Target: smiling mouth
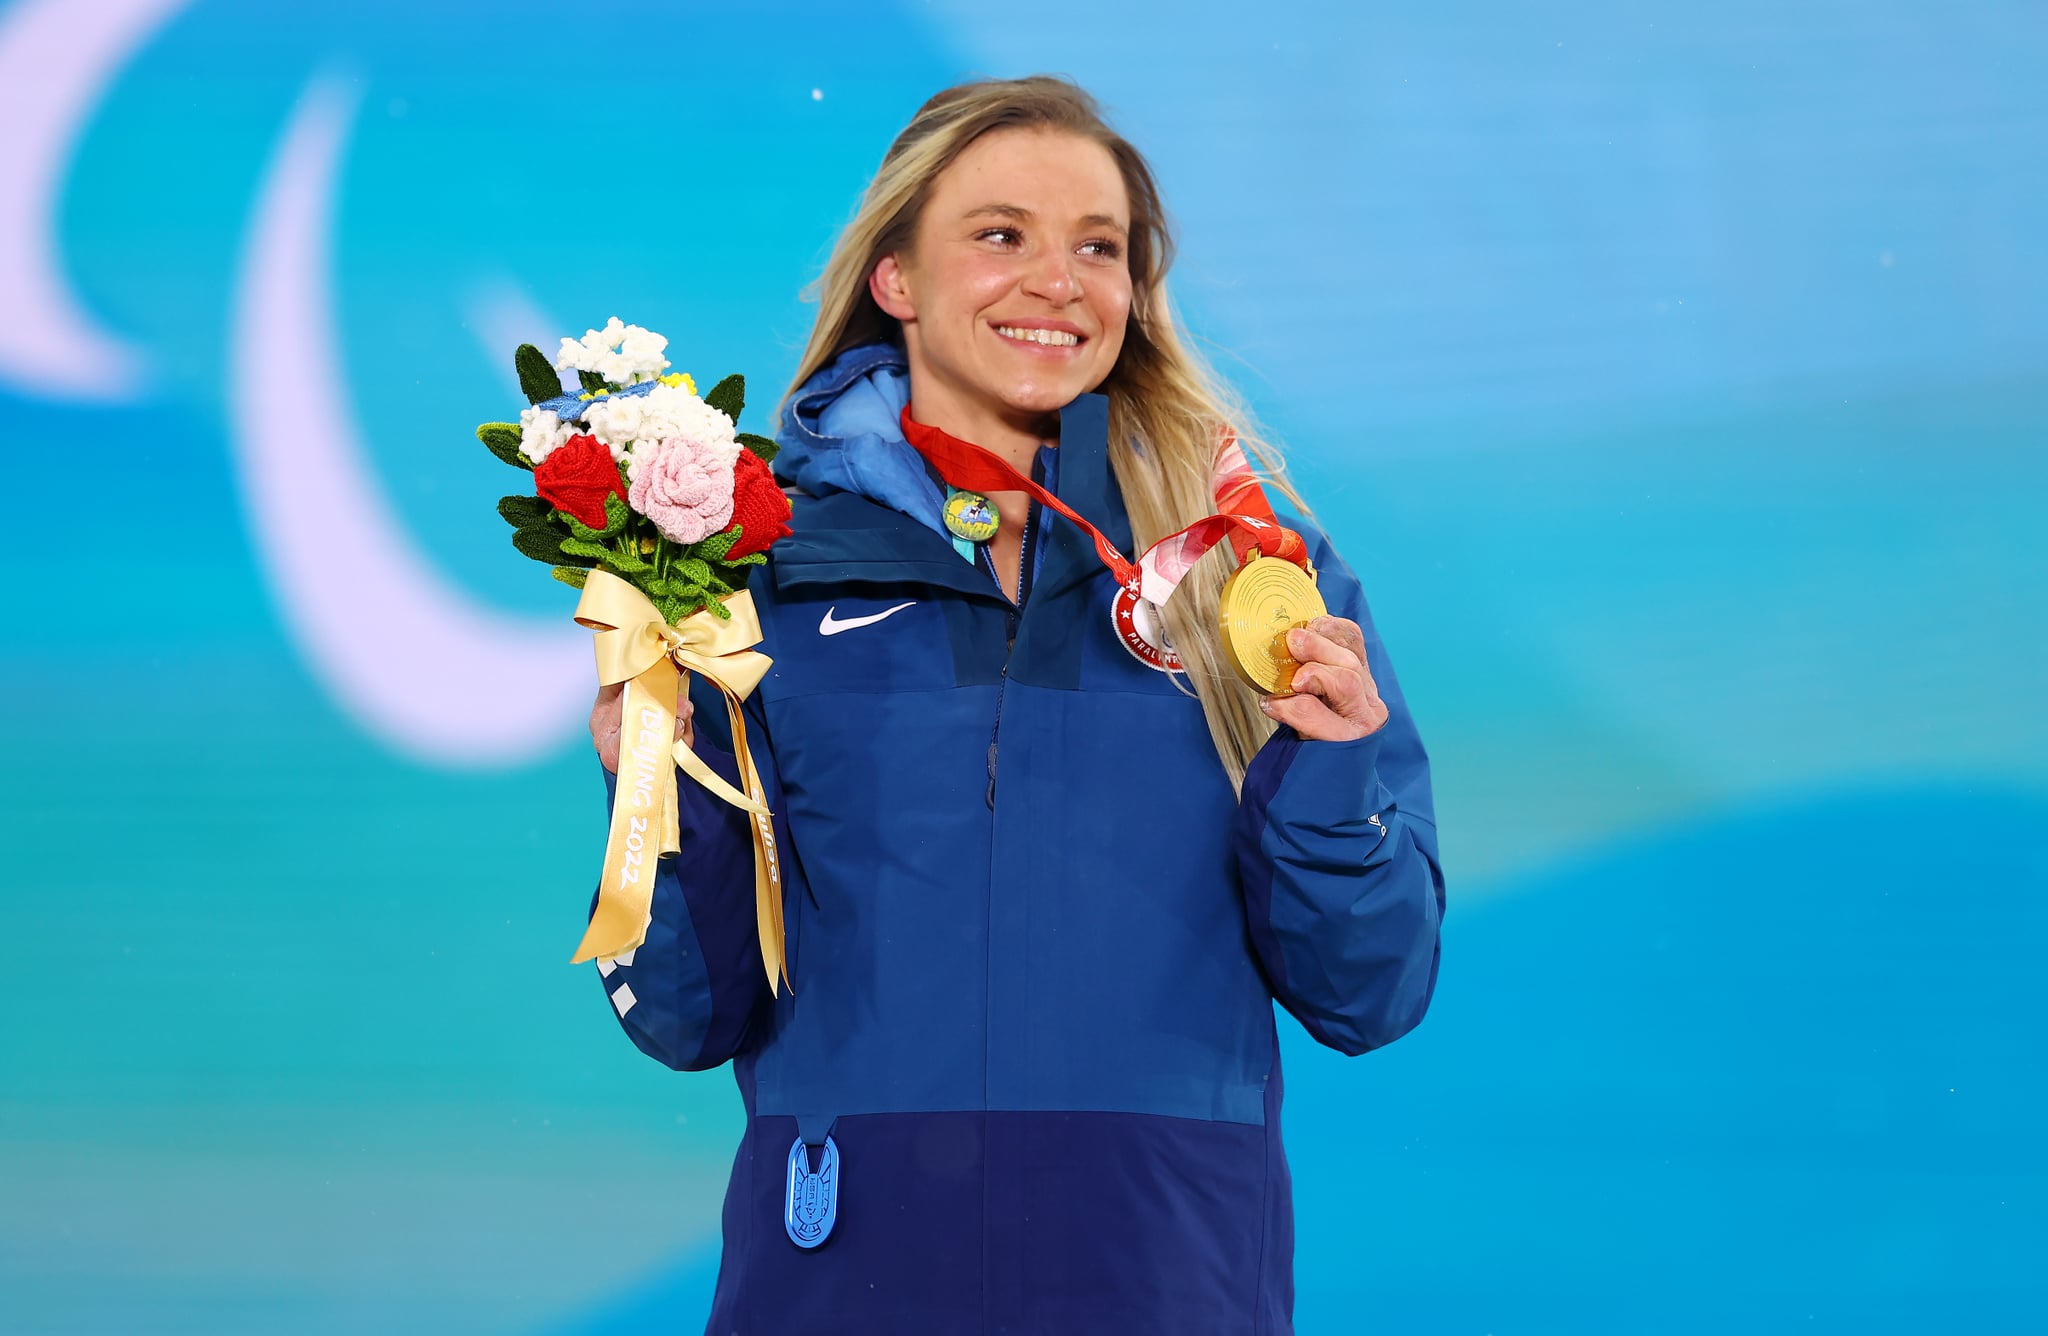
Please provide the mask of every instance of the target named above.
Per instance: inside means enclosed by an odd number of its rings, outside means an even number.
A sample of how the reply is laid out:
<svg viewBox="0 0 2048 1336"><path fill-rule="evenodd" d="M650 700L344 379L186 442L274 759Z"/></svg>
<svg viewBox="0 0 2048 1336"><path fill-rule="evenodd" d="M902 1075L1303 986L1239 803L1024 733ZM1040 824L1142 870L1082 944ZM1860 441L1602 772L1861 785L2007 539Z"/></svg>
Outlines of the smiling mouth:
<svg viewBox="0 0 2048 1336"><path fill-rule="evenodd" d="M1081 337L1071 332L1039 328L1025 328L998 324L993 327L999 335L1014 341L1027 342L1049 347L1075 347L1082 341Z"/></svg>

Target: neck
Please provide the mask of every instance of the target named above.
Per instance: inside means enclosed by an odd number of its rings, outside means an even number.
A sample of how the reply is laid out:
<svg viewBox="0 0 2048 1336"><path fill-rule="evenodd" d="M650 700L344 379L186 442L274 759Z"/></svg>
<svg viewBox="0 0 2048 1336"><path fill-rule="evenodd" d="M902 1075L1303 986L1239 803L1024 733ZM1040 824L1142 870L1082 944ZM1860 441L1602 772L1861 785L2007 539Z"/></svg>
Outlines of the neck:
<svg viewBox="0 0 2048 1336"><path fill-rule="evenodd" d="M1013 416L982 406L963 403L954 396L914 387L909 412L914 421L940 430L1000 456L1028 478L1038 450L1043 444L1058 443L1059 414Z"/></svg>

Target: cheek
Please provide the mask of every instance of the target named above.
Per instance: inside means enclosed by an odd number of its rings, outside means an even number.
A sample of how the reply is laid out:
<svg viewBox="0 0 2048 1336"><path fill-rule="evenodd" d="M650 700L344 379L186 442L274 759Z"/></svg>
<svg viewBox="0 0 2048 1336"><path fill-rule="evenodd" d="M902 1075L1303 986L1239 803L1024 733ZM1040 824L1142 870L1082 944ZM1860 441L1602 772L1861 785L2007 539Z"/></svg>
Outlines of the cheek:
<svg viewBox="0 0 2048 1336"><path fill-rule="evenodd" d="M1012 285L1012 277L998 257L969 257L954 265L945 276L945 289L951 296L950 304L962 315L971 318L976 317L980 311L1002 297Z"/></svg>
<svg viewBox="0 0 2048 1336"><path fill-rule="evenodd" d="M1131 288L1126 280L1119 286L1113 286L1101 291L1092 305L1097 325L1103 332L1104 353L1111 353L1122 345L1129 317L1131 302Z"/></svg>

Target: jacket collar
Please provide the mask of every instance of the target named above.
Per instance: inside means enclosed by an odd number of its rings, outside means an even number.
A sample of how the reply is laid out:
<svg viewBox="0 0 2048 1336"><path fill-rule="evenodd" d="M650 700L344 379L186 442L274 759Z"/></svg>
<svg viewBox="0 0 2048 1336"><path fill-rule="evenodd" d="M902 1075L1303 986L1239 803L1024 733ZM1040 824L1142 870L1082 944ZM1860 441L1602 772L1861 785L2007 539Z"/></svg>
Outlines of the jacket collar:
<svg viewBox="0 0 2048 1336"><path fill-rule="evenodd" d="M783 481L817 497L849 492L914 518L936 532L943 532L943 492L926 476L923 461L903 438L896 417L909 398L908 366L901 349L885 341L847 349L818 370L787 399L778 423L775 473Z"/></svg>
<svg viewBox="0 0 2048 1336"><path fill-rule="evenodd" d="M1061 439L1059 449L1059 497L1074 511L1094 524L1117 550L1135 560L1128 516L1112 476L1107 450L1108 398L1092 391L1081 395L1061 410ZM1090 536L1062 516L1048 515L1047 546L1034 597L1049 598L1088 580L1104 568Z"/></svg>
<svg viewBox="0 0 2048 1336"><path fill-rule="evenodd" d="M919 581L1000 599L983 572L959 558L943 528L940 493L894 419L908 397L907 368L901 350L887 343L847 349L791 395L778 434L777 473L811 494L792 520L793 532L770 549L777 588L833 580ZM1135 560L1128 517L1112 476L1107 453L1108 401L1104 394L1084 393L1061 409L1057 491L1063 501L1096 525L1118 549ZM1053 597L1103 570L1090 538L1062 516L1046 515L1047 545L1032 601Z"/></svg>

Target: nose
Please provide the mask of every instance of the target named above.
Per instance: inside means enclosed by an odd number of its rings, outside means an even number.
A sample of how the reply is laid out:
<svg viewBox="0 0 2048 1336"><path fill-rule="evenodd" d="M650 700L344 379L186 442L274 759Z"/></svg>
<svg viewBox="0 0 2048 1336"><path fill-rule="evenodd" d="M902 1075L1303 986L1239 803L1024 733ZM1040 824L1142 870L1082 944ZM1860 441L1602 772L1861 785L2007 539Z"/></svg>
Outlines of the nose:
<svg viewBox="0 0 2048 1336"><path fill-rule="evenodd" d="M1073 266L1073 257L1065 251L1054 249L1045 252L1028 270L1023 286L1025 291L1060 305L1069 304L1079 299L1081 292L1079 276Z"/></svg>

